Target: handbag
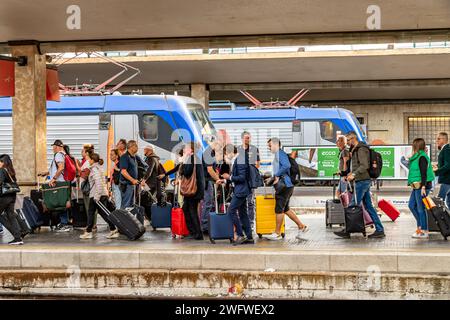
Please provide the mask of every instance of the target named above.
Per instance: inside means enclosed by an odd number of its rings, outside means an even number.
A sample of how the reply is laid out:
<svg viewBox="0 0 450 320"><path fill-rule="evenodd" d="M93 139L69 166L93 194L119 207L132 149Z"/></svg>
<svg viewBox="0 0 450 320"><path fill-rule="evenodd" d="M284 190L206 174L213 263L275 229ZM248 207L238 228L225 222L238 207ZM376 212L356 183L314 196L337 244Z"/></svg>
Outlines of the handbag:
<svg viewBox="0 0 450 320"><path fill-rule="evenodd" d="M260 187L264 186L264 183L258 168L257 169L255 165L249 165L249 184L251 189L256 189Z"/></svg>
<svg viewBox="0 0 450 320"><path fill-rule="evenodd" d="M1 188L1 194L3 195L19 193L21 191L17 183L17 182L14 181L9 173L6 169L4 169L8 175L9 178L11 182L3 182Z"/></svg>
<svg viewBox="0 0 450 320"><path fill-rule="evenodd" d="M276 184L273 185L275 190L275 194L280 194L284 192L287 188L285 181L283 176L281 176Z"/></svg>
<svg viewBox="0 0 450 320"><path fill-rule="evenodd" d="M81 190L83 194L84 195L89 196L91 188L90 189L90 185L89 180L84 180L81 184Z"/></svg>
<svg viewBox="0 0 450 320"><path fill-rule="evenodd" d="M180 191L181 195L188 197L190 197L194 196L197 192L196 171L196 166L194 163L194 168L191 177L188 178L183 175L181 178L180 183Z"/></svg>

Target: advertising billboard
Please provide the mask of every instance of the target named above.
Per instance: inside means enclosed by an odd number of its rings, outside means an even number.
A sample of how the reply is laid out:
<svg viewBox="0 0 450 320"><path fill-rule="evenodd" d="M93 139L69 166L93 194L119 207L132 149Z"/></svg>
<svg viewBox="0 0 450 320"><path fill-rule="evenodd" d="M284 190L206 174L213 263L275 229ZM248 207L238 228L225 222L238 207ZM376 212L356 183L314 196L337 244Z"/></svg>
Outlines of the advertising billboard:
<svg viewBox="0 0 450 320"><path fill-rule="evenodd" d="M283 146L284 151L289 154L293 151L299 152L296 160L300 167L302 179L318 180L321 179L327 180L332 179L334 173L338 172L339 162L339 149L334 146ZM379 179L394 180L406 180L408 175L408 159L412 153L412 147L409 145L384 145L380 146L375 146L371 147L382 155L383 163L383 168ZM427 145L427 152L430 156L430 145Z"/></svg>

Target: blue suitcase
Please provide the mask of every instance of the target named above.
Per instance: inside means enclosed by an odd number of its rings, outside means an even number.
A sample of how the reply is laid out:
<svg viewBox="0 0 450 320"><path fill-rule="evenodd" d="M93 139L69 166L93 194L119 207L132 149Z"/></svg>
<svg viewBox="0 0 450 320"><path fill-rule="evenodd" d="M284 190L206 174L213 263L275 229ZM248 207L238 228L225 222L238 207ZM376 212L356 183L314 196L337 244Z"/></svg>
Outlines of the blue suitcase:
<svg viewBox="0 0 450 320"><path fill-rule="evenodd" d="M154 230L155 230L159 228L171 228L171 217L172 205L168 203L167 202L165 206L158 206L157 204L153 204L151 207L151 225L153 229Z"/></svg>
<svg viewBox="0 0 450 320"><path fill-rule="evenodd" d="M216 212L209 212L209 219L208 223L209 229L209 236L210 242L214 244L216 240L229 240L232 244L234 241L234 228L232 220L231 215L226 213L226 205L223 206L225 212L221 213L220 212L217 199L217 196L215 196L216 200ZM226 193L222 192L223 196ZM217 195L217 192L214 193ZM225 199L223 203L225 203ZM221 187L224 188L224 186Z"/></svg>
<svg viewBox="0 0 450 320"><path fill-rule="evenodd" d="M32 231L32 232L37 229L44 225L44 218L37 207L36 206L33 202L30 197L26 196L23 201L23 206L22 211L26 220Z"/></svg>

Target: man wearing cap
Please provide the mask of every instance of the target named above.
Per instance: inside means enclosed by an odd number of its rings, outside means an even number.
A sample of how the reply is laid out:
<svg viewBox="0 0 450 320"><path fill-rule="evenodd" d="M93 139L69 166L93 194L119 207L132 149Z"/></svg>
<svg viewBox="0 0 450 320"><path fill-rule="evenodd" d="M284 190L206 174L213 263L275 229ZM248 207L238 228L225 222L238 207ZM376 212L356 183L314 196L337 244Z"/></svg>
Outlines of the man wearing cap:
<svg viewBox="0 0 450 320"><path fill-rule="evenodd" d="M49 185L52 187L56 185L56 182L65 182L63 174L64 169L65 159L64 145L62 141L57 139L52 145L53 149L54 157L53 161L52 161L48 172L44 172L38 175L41 176L49 176L50 178ZM64 210L61 214L61 220L60 224L56 227L55 232L66 232L71 230L69 223L69 219L67 210Z"/></svg>

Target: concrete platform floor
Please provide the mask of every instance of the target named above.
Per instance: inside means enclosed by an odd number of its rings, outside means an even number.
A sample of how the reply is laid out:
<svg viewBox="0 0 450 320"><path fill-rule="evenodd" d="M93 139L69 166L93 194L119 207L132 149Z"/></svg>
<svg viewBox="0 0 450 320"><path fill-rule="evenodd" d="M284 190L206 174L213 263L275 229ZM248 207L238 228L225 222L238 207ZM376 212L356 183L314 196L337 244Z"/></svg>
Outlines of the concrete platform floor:
<svg viewBox="0 0 450 320"><path fill-rule="evenodd" d="M56 233L43 229L40 233L27 236L25 246L13 247L4 244L11 238L9 234L2 235L0 249L0 295L41 296L52 295L80 296L171 297L225 297L229 287L239 283L245 288L245 296L254 298L339 299L450 299L450 242L444 241L439 234L435 234L427 241L411 239L410 234L416 229L412 215L404 214L394 223L383 217L387 235L386 239L370 240L357 236L349 240L336 238L331 230L325 228L323 214L306 214L299 217L312 229L300 240L295 240L296 230L292 222L287 221L287 235L285 241L273 242L265 239L257 240L255 245L232 246L227 240L211 244L208 240L198 241L172 238L169 230L147 231L143 239L133 242L124 239L106 240L106 225L100 225L97 239L80 241L78 237L82 232Z"/></svg>
<svg viewBox="0 0 450 320"><path fill-rule="evenodd" d="M149 225L144 237L137 241L128 241L125 237L115 240L106 240L107 226L99 223L99 232L93 240L79 240L79 235L83 232L77 229L72 232L60 233L53 232L48 228L44 227L39 233L29 235L25 239L25 246L18 248L51 248L55 249L72 248L87 249L91 248L144 249L182 250L190 249L201 250L252 250L256 249L289 251L308 250L389 250L405 250L417 252L434 251L450 251L450 241L444 241L440 233L430 233L430 240L418 240L410 238L416 227L414 217L402 210L402 214L396 222L392 222L387 216L382 215L382 221L385 227L386 239L366 239L357 234L352 236L351 240L339 238L332 233L340 228L325 229L324 214L299 214L300 219L309 226L310 231L303 235L303 240L296 239L297 232L295 224L286 217L286 238L282 241L271 241L264 238L259 240L255 234L256 244L250 245L232 246L227 240L219 241L212 245L207 237L202 241L179 239L173 239L169 229L162 229L154 231ZM5 244L13 238L6 232L0 239L1 248L12 248ZM298 209L300 213L305 209Z"/></svg>

